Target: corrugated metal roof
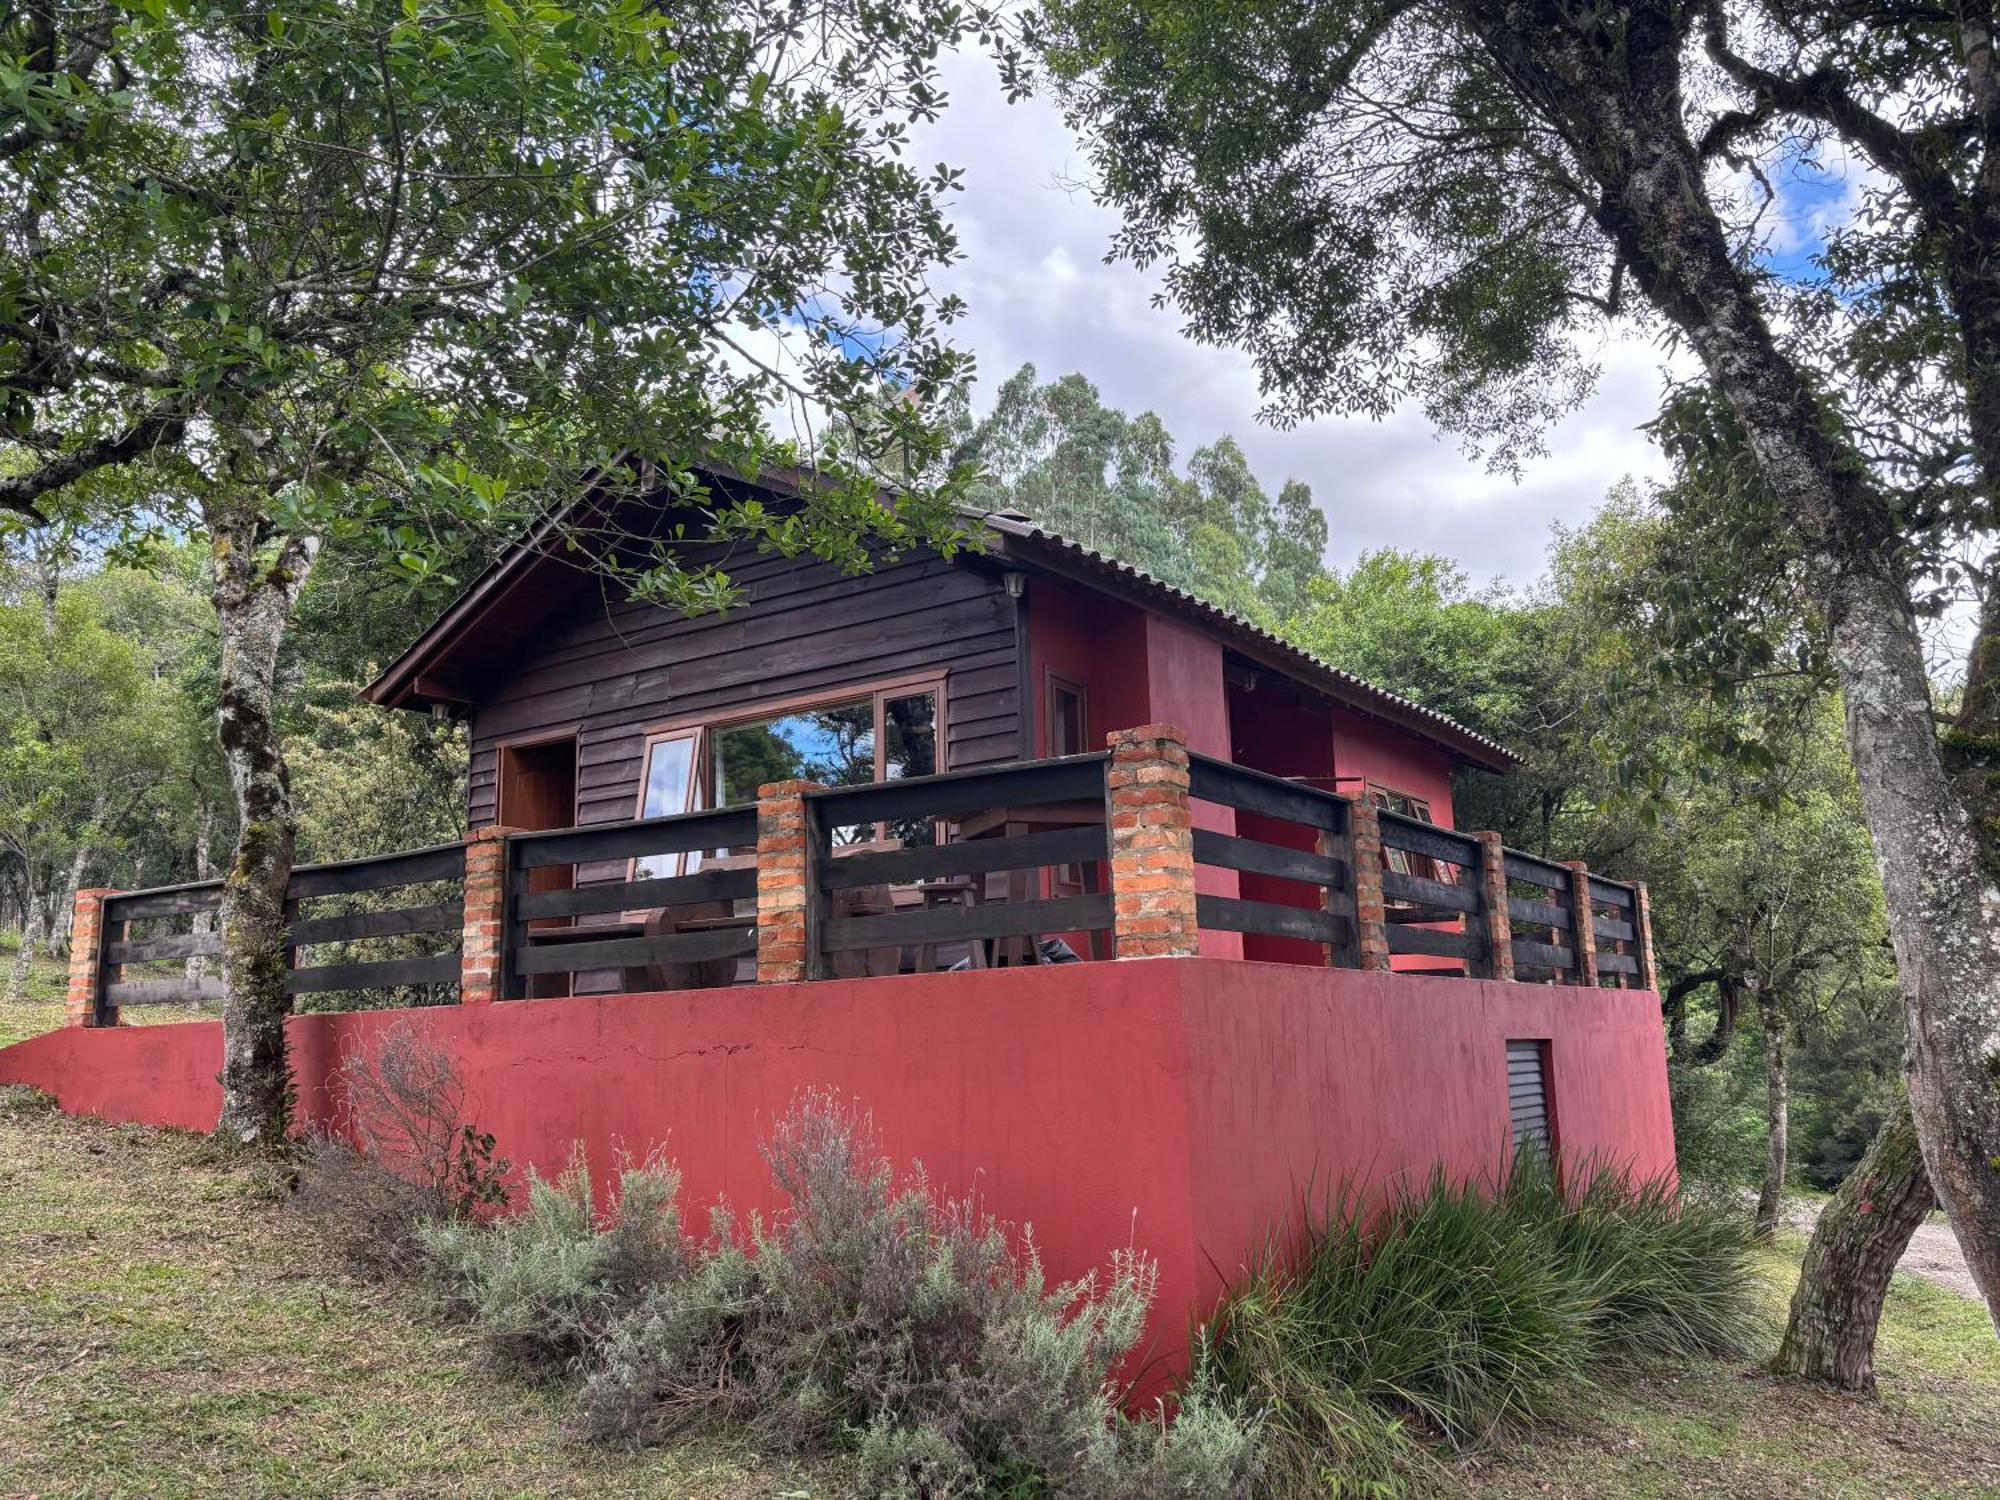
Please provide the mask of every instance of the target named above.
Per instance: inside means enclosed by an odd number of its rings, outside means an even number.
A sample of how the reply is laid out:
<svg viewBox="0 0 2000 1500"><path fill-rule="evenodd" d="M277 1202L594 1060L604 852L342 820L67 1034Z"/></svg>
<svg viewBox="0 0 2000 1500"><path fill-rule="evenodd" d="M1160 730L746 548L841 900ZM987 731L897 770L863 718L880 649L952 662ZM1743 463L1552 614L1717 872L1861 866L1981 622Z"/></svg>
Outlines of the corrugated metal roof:
<svg viewBox="0 0 2000 1500"><path fill-rule="evenodd" d="M1469 728L1443 714L1391 692L1327 662L1244 617L1160 579L1142 569L1045 528L1017 510L966 511L967 519L1008 537L1054 549L1090 569L1100 571L1218 629L1249 640L1294 669L1307 681L1317 680L1337 694L1364 707L1375 707L1391 718L1427 726L1442 739L1459 742L1474 760L1492 763L1497 770L1520 764L1520 757L1504 745Z"/></svg>

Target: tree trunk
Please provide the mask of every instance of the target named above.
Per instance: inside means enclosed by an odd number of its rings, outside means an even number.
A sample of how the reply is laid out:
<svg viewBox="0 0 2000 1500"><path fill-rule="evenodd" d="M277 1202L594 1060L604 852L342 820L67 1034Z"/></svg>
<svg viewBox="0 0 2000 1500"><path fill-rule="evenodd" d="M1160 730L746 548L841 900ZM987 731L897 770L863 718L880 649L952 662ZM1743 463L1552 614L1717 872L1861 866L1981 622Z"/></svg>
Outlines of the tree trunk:
<svg viewBox="0 0 2000 1500"><path fill-rule="evenodd" d="M1775 995L1760 986L1759 999L1765 1048L1767 1151L1765 1174L1756 1211L1755 1228L1759 1238L1768 1240L1775 1236L1783 1203L1788 1164L1788 1089L1786 1035L1782 1012Z"/></svg>
<svg viewBox="0 0 2000 1500"><path fill-rule="evenodd" d="M1821 1215L1805 1255L1786 1331L1773 1366L1781 1374L1828 1382L1843 1389L1872 1394L1875 1389L1873 1355L1878 1321L1892 1274L1918 1224L1935 1204L1910 1111L1905 1105L1894 1113Z"/></svg>
<svg viewBox="0 0 2000 1500"><path fill-rule="evenodd" d="M246 1145L277 1145L287 1134L292 1090L283 1024L291 1006L284 987L286 965L285 894L293 863L296 829L288 778L274 717L278 652L298 597L318 551L313 538L285 538L273 553L260 542L256 513L210 516L216 573L214 591L222 647L218 702L218 736L238 812L238 832L219 907L224 1043L219 1134Z"/></svg>
<svg viewBox="0 0 2000 1500"><path fill-rule="evenodd" d="M39 892L31 890L22 923L20 944L9 970L5 998L8 1003L19 1003L25 999L26 986L38 933L45 926L44 899Z"/></svg>
<svg viewBox="0 0 2000 1500"><path fill-rule="evenodd" d="M95 839L102 810L101 799L99 808L94 809L92 819L82 832L63 880L46 910L43 945L45 956L53 960L66 952L76 893L80 889L91 858L95 851Z"/></svg>
<svg viewBox="0 0 2000 1500"><path fill-rule="evenodd" d="M214 833L216 807L213 800L197 778L195 789L197 804L197 821L194 854L194 874L197 881L206 881L213 878L214 868L211 852ZM184 976L189 983L198 983L208 976L209 958L196 954L185 961ZM196 935L205 935L215 930L215 918L213 912L203 911L194 914L191 920L191 932Z"/></svg>
<svg viewBox="0 0 2000 1500"><path fill-rule="evenodd" d="M1798 538L1823 592L1847 719L1847 737L1884 891L1908 1030L1912 1113L1931 1181L1947 1208L1971 1270L2000 1328L2000 890L1987 878L1972 816L1942 763L1921 643L1908 597L1899 527L1868 468L1774 339L1755 288L1736 259L1706 189L1703 165L1685 126L1681 55L1686 15L1658 5L1634 5L1621 24L1619 47L1604 47L1595 10L1580 21L1560 7L1490 2L1472 6L1484 43L1502 68L1572 144L1600 192L1591 209L1647 297L1686 337L1741 427L1765 488Z"/></svg>

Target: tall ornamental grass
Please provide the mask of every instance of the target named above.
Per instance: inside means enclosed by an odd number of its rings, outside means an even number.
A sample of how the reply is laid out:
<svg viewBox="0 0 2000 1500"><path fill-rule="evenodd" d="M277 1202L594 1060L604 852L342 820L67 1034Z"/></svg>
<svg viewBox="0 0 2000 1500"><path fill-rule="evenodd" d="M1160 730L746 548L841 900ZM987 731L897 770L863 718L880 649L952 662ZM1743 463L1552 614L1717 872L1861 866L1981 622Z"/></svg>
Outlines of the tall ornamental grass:
<svg viewBox="0 0 2000 1500"><path fill-rule="evenodd" d="M1433 1178L1421 1189L1399 1193L1370 1218L1344 1193L1296 1246L1273 1245L1205 1333L1219 1391L1263 1415L1267 1480L1273 1492L1322 1495L1395 1494L1440 1472L1439 1452L1475 1448L1510 1430L1573 1410L1611 1364L1638 1359L1742 1353L1755 1327L1749 1290L1750 1226L1739 1210L1679 1200L1670 1188L1605 1169L1578 1174L1565 1188L1542 1151L1523 1151L1500 1191Z"/></svg>

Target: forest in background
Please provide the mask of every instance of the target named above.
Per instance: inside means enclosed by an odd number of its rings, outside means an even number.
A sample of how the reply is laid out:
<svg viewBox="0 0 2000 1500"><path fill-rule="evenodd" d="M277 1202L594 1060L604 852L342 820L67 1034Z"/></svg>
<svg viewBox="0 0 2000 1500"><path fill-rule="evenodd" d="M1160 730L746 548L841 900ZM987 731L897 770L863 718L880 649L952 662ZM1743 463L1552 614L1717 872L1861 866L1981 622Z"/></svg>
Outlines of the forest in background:
<svg viewBox="0 0 2000 1500"><path fill-rule="evenodd" d="M1108 408L1082 374L1042 383L1031 365L1003 383L985 417L955 414L956 458L979 469L971 504L1015 510L1281 633L1311 652L1514 747L1525 763L1509 778L1467 774L1457 791L1460 826L1497 828L1516 847L1574 857L1652 886L1682 1165L1687 1175L1738 1183L1790 1183L1830 1189L1858 1159L1902 1088L1902 1025L1881 897L1832 695L1812 672L1776 671L1724 697L1650 672L1682 508L1621 482L1587 526L1553 533L1546 572L1529 586L1475 588L1453 559L1382 549L1341 570L1327 567L1328 518L1305 481L1290 477L1272 493L1228 436L1183 455L1158 417ZM235 816L213 730L219 649L205 551L195 543L46 528L10 539L0 580L0 923L23 939L16 955L64 947L70 898L80 884L157 885L212 876L228 861ZM301 862L341 859L450 839L463 833L464 737L453 725L362 704L356 692L478 568L481 543L466 541L459 566L412 577L327 554L306 589L283 655L278 712L299 813ZM11 999L25 967L18 955L8 974Z"/></svg>

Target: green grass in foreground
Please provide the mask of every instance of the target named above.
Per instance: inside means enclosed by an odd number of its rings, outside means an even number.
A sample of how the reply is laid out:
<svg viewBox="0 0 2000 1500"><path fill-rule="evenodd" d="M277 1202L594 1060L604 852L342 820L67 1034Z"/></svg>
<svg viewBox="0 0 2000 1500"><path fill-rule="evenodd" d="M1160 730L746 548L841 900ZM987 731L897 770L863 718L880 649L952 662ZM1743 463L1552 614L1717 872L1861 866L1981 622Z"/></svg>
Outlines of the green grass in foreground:
<svg viewBox="0 0 2000 1500"><path fill-rule="evenodd" d="M566 1432L563 1394L507 1381L480 1364L463 1334L415 1315L406 1297L346 1275L278 1198L271 1171L191 1136L67 1119L26 1090L0 1090L0 1496L194 1497L364 1495L768 1497L829 1495L827 1485L736 1453L688 1448L625 1451L586 1447Z"/></svg>

